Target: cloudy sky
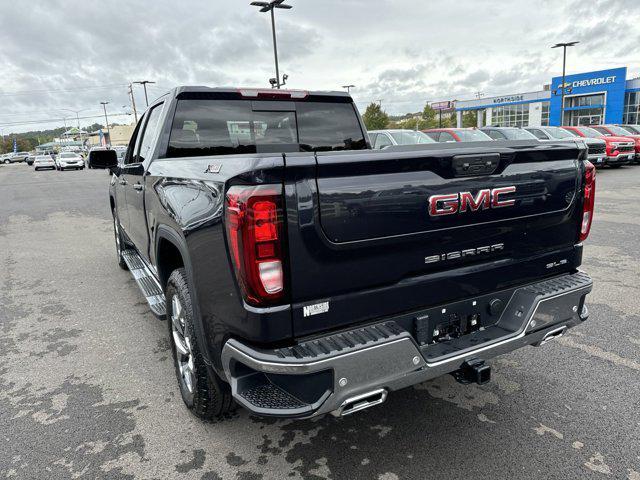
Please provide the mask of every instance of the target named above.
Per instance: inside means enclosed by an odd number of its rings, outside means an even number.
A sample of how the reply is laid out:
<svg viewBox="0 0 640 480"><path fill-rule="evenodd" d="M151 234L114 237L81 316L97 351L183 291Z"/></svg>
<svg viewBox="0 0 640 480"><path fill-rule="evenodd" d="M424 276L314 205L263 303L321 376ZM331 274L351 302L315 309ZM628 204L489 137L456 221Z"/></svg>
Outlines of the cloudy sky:
<svg viewBox="0 0 640 480"><path fill-rule="evenodd" d="M276 11L281 71L289 74L289 87L307 89L339 89L341 85L356 84L352 93L361 110L370 102L381 99L383 107L392 115L419 110L428 100L471 99L478 90L488 96L537 90L561 72L561 51L548 48L556 42L578 40L582 43L569 51L568 73L628 66L628 79L640 75L640 0L493 0L289 0L294 9ZM105 0L97 3L72 0L2 0L0 19L0 129L7 133L62 125L64 115L68 124L75 124L75 114L62 109L79 110L82 125L100 122L101 101L107 101L114 121L132 121L132 116L114 116L132 111L127 93L129 82L146 79L158 82L148 90L152 98L176 85L243 86L266 86L274 70L269 16L248 5L251 0ZM144 106L144 93L139 85L134 87L138 107Z"/></svg>

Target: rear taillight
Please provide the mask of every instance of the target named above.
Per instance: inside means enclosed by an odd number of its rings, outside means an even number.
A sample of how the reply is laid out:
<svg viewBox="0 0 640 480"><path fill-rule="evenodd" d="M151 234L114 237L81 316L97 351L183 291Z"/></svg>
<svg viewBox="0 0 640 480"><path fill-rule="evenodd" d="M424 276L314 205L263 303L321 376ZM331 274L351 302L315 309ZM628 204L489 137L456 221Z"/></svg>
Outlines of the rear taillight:
<svg viewBox="0 0 640 480"><path fill-rule="evenodd" d="M227 237L231 258L237 279L246 302L257 307L276 303L284 297L284 280L283 257L284 253L282 191L282 187L278 185L262 185L258 186L232 186L226 194L225 216Z"/></svg>
<svg viewBox="0 0 640 480"><path fill-rule="evenodd" d="M585 174L584 183L583 206L583 212L579 240L583 241L588 237L592 223L594 211L595 194L596 184L596 167L590 162L585 160Z"/></svg>

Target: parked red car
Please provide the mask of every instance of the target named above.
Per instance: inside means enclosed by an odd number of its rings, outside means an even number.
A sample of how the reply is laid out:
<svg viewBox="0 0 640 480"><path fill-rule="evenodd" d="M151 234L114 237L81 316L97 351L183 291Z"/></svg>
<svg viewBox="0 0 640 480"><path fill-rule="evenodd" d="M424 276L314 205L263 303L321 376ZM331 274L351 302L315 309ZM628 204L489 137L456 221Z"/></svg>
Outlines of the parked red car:
<svg viewBox="0 0 640 480"><path fill-rule="evenodd" d="M591 127L606 136L615 136L622 137L622 136L633 139L635 146L635 157L634 159L636 163L640 163L640 134L635 134L628 130L617 125L592 125Z"/></svg>
<svg viewBox="0 0 640 480"><path fill-rule="evenodd" d="M485 141L492 141L493 139L480 130L473 128L437 128L433 129L421 130L425 133L438 142L462 142Z"/></svg>
<svg viewBox="0 0 640 480"><path fill-rule="evenodd" d="M638 144L634 144L634 139L629 136L621 136L606 134L592 127L580 126L563 126L562 128L576 136L590 138L598 138L603 139L606 143L606 158L604 163L615 168L633 161L637 158L636 148Z"/></svg>

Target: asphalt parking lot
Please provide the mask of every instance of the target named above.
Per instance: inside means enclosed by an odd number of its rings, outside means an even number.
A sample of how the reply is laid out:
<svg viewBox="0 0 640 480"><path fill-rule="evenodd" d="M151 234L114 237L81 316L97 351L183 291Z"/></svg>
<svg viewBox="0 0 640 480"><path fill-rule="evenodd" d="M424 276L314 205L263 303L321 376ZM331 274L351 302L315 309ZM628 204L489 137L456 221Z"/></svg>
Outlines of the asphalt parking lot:
<svg viewBox="0 0 640 480"><path fill-rule="evenodd" d="M527 348L492 361L494 380L486 386L461 386L448 376L391 395L385 404L341 420L329 416L311 421L279 421L252 417L242 410L222 422L207 424L195 418L183 406L174 375L166 323L155 319L129 273L117 267L107 195L108 175L103 171L36 172L22 163L0 167L0 478L51 478L338 479L574 479L607 478L640 480L640 266L638 204L640 200L640 166L599 171L595 223L585 251L584 267L596 282L589 300L590 320L566 336L539 349Z"/></svg>

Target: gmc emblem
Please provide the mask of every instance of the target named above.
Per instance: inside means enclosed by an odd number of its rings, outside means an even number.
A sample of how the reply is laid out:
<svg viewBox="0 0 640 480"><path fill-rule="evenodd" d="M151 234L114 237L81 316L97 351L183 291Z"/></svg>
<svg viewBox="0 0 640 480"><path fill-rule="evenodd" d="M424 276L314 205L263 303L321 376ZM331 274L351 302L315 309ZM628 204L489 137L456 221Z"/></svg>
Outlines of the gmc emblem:
<svg viewBox="0 0 640 480"><path fill-rule="evenodd" d="M509 207L515 204L515 199L502 199L501 196L516 192L516 187L514 186L491 189L480 189L474 197L471 192L464 192L449 194L435 195L429 196L429 216L437 216L452 215L461 212L474 211L496 208Z"/></svg>

